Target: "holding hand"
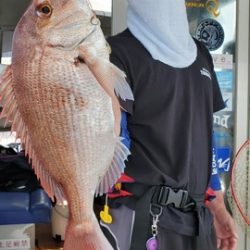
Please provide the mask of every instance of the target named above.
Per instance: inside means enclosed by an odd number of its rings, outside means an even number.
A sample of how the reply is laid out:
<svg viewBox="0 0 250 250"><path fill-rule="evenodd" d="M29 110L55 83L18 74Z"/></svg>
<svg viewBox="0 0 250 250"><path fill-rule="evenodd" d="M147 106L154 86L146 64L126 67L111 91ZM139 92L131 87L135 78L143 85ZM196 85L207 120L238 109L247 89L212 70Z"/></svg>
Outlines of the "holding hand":
<svg viewBox="0 0 250 250"><path fill-rule="evenodd" d="M217 239L217 245L218 249L223 250L236 250L237 241L238 237L237 235L235 223L233 219L227 210L224 202L223 195L221 191L216 191L216 198L207 205L214 217L214 225L216 233Z"/></svg>

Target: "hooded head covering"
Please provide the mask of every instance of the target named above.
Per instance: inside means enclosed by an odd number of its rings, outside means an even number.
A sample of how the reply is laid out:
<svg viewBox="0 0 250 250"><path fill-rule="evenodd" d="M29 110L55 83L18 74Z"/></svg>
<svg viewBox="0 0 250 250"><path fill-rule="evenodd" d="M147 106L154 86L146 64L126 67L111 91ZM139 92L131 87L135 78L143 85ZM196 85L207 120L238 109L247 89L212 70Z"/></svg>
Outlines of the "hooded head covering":
<svg viewBox="0 0 250 250"><path fill-rule="evenodd" d="M144 46L155 60L158 60L173 67L182 68L187 67L195 61L197 54L197 50L196 45L189 32L189 28L188 23L185 4L185 0L127 0L128 4L127 21L128 27L132 33Z"/></svg>

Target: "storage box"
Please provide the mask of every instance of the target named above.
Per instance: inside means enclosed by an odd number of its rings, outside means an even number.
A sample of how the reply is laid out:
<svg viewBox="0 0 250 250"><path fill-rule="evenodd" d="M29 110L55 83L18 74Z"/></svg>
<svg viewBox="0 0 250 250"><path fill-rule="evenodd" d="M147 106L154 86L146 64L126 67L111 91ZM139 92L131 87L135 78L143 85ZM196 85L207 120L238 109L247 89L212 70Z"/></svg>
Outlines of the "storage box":
<svg viewBox="0 0 250 250"><path fill-rule="evenodd" d="M34 250L35 248L35 224L17 224L13 225L0 225L0 250Z"/></svg>

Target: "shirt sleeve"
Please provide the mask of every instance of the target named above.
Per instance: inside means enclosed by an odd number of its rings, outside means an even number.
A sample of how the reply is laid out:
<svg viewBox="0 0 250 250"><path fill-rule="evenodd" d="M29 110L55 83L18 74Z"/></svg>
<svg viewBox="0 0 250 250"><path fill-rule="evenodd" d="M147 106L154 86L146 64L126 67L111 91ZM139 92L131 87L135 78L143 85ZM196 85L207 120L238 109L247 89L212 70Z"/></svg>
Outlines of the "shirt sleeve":
<svg viewBox="0 0 250 250"><path fill-rule="evenodd" d="M213 112L216 112L225 108L225 104L223 100L221 92L217 78L214 67L213 59L209 51L203 43L199 41L195 40L198 44L206 57L207 58L211 73L211 78L213 86Z"/></svg>
<svg viewBox="0 0 250 250"><path fill-rule="evenodd" d="M214 138L211 140L213 140L212 155L212 168L210 182L210 186L209 184L210 188L211 188L216 191L221 190L221 186L220 177L218 171L217 161L215 149L214 144Z"/></svg>
<svg viewBox="0 0 250 250"><path fill-rule="evenodd" d="M219 85L216 75L215 71L213 69L212 73L213 87L213 112L216 112L225 108L225 104L223 100L223 99Z"/></svg>
<svg viewBox="0 0 250 250"><path fill-rule="evenodd" d="M216 112L225 108L225 104L223 100L221 92L217 78L214 68L213 60L212 57L208 51L209 57L209 58L212 70L212 76L211 74L213 85L213 112ZM220 177L218 171L218 169L216 155L214 144L214 137L213 140L213 144L212 153L213 157L212 162L212 168L210 182L210 188L211 188L215 191L221 190L221 186Z"/></svg>
<svg viewBox="0 0 250 250"><path fill-rule="evenodd" d="M213 168L212 173L210 180L210 185L209 185L212 189L216 191L221 190L221 186L220 179L218 172L219 171L216 172L215 173Z"/></svg>
<svg viewBox="0 0 250 250"><path fill-rule="evenodd" d="M120 135L122 138L122 142L130 149L131 140L129 134L127 126L127 115L128 113L132 114L132 109L133 103L128 100L129 101L124 101L120 99L119 101L121 106L123 109L121 113L121 130ZM120 52L119 47L115 46L117 45L110 40L109 39L109 43L111 47L111 50L110 61L121 70L125 72L126 76L127 74L127 72L126 65L121 58L123 57L119 54ZM126 79L130 86L129 80L128 78Z"/></svg>
<svg viewBox="0 0 250 250"><path fill-rule="evenodd" d="M131 88L131 83L129 78L128 75L128 70L127 65L125 60L124 62L125 55L124 57L122 53L125 53L117 42L112 41L112 39L111 37L108 41L111 47L110 61L121 70L126 74L126 80L130 86ZM119 99L120 104L124 111L125 110L127 113L132 114L133 112L133 101L131 100L125 100Z"/></svg>
<svg viewBox="0 0 250 250"><path fill-rule="evenodd" d="M128 148L130 149L131 140L129 134L127 127L127 116L126 112L122 111L121 124L121 132L120 136L122 137L122 141L127 147Z"/></svg>
<svg viewBox="0 0 250 250"><path fill-rule="evenodd" d="M224 103L222 95L217 78L215 71L212 57L209 51L207 49L208 59L210 64L211 70L211 77L213 84L213 112L216 112L225 108L225 103Z"/></svg>

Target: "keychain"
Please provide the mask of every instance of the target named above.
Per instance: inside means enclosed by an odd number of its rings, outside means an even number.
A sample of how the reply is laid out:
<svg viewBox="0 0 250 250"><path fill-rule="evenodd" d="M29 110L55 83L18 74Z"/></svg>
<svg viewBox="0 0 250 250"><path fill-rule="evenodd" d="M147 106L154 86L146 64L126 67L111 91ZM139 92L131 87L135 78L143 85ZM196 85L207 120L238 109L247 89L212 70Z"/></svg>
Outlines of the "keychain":
<svg viewBox="0 0 250 250"><path fill-rule="evenodd" d="M146 249L149 250L158 250L158 245L157 238L156 238L158 234L158 227L157 225L159 221L159 217L161 216L162 212L162 208L161 206L157 206L160 210L158 214L153 213L152 208L152 203L150 206L150 214L151 214L153 218L153 222L151 226L152 236L152 237L147 240L146 245Z"/></svg>
<svg viewBox="0 0 250 250"><path fill-rule="evenodd" d="M103 222L107 224L111 224L112 222L112 217L109 212L108 199L108 194L106 194L105 200L104 211L103 209L100 213L100 217Z"/></svg>

